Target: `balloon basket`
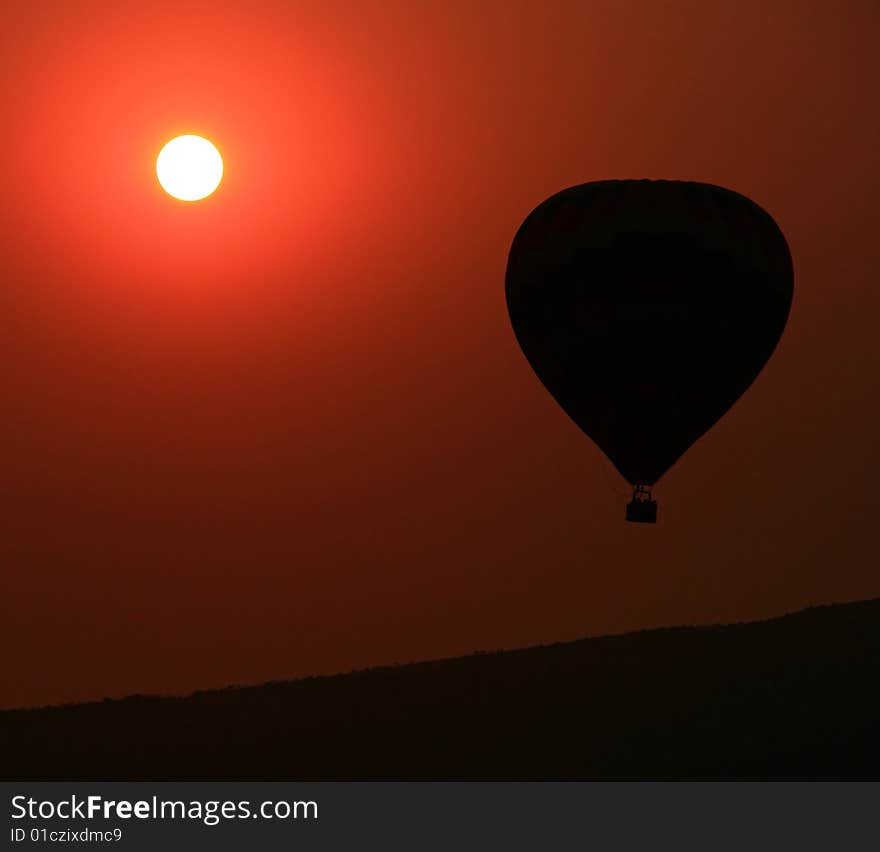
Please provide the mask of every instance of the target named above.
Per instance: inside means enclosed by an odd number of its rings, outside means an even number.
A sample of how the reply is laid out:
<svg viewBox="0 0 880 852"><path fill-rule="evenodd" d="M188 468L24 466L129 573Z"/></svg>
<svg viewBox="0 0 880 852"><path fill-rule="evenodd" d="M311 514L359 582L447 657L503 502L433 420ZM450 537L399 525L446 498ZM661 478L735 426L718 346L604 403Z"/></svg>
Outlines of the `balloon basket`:
<svg viewBox="0 0 880 852"><path fill-rule="evenodd" d="M637 523L657 523L657 502L652 497L651 487L638 485L634 487L632 500L626 505L626 521Z"/></svg>

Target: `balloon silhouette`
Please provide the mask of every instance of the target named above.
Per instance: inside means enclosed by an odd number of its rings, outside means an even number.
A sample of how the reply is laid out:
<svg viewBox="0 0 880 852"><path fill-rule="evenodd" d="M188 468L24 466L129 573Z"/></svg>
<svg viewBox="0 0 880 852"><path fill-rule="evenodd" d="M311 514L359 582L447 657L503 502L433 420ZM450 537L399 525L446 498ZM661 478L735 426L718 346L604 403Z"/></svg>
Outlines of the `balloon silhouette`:
<svg viewBox="0 0 880 852"><path fill-rule="evenodd" d="M793 274L791 257L784 236L769 214L749 199L733 191L708 184L659 180L616 180L587 183L564 190L545 200L524 220L512 243L506 273L506 299L515 337L538 377L567 414L604 452L634 490L626 515L628 521L656 521L656 504L650 488L743 394L768 360L784 329L792 300Z"/></svg>

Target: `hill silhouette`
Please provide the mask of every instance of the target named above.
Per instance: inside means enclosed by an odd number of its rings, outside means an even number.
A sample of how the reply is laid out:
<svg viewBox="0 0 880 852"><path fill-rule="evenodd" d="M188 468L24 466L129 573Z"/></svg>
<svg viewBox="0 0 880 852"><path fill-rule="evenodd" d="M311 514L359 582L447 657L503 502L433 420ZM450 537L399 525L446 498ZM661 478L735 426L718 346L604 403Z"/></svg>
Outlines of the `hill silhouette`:
<svg viewBox="0 0 880 852"><path fill-rule="evenodd" d="M667 779L862 779L880 775L880 600L817 607L768 621L720 626L667 628L565 643L242 688L200 692L184 698L136 696L96 703L0 712L0 772L5 780L76 780Z"/></svg>

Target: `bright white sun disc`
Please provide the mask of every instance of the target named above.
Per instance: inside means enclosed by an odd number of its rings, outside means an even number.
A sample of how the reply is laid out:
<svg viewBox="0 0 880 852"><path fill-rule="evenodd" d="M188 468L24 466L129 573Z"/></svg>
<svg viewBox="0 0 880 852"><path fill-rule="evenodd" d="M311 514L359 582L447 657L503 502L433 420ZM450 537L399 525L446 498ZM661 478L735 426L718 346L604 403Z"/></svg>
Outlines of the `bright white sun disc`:
<svg viewBox="0 0 880 852"><path fill-rule="evenodd" d="M188 134L176 137L167 143L159 153L156 163L156 171L159 182L166 192L177 199L185 201L196 201L211 195L220 183L223 172L223 161L217 148L208 140L200 136Z"/></svg>

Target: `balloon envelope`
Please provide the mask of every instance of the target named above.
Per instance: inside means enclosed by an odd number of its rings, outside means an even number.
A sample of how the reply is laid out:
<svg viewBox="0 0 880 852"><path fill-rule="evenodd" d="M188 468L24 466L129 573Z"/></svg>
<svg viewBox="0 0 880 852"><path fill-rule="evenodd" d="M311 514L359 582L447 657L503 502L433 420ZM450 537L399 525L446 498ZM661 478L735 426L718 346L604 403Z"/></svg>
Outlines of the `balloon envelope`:
<svg viewBox="0 0 880 852"><path fill-rule="evenodd" d="M792 261L784 236L769 214L741 194L712 185L677 181L623 180L595 182L569 188L547 199L527 217L514 238L507 265L506 298L512 325L521 348L543 384L578 426L596 442L631 485L653 485L697 439L711 427L752 383L770 356L785 326L791 303L793 283Z"/></svg>

